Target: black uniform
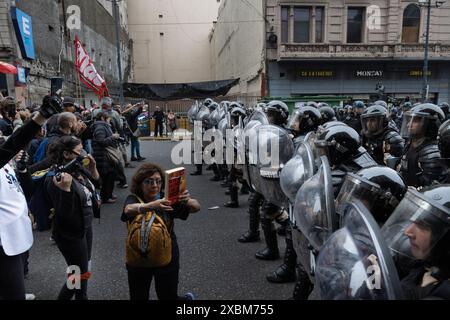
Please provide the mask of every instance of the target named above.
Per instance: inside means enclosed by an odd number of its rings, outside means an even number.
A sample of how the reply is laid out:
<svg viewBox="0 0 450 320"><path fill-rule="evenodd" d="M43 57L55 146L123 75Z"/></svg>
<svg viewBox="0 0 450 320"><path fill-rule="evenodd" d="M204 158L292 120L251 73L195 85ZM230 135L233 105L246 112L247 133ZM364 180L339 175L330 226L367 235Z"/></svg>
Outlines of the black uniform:
<svg viewBox="0 0 450 320"><path fill-rule="evenodd" d="M402 157L400 173L408 186L423 187L433 184L433 182L444 183L447 178L447 172L446 167L441 160L441 155L437 143L433 140L425 139L423 143L416 147L415 147L410 143L407 145Z"/></svg>
<svg viewBox="0 0 450 320"><path fill-rule="evenodd" d="M404 140L400 135L392 126L388 126L381 135L374 137L370 137L362 136L362 146L367 150L370 155L377 163L381 165L385 165L384 158L384 154L387 150L392 156L397 157L401 157L403 153L404 147Z"/></svg>

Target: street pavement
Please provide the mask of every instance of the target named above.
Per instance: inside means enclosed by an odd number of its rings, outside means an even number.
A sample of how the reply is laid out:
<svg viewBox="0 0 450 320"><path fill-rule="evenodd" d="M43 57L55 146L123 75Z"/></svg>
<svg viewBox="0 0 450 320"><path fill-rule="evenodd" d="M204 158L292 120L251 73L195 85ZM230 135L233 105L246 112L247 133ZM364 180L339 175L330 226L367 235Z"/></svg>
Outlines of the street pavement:
<svg viewBox="0 0 450 320"><path fill-rule="evenodd" d="M212 172L204 170L202 176L189 176L194 169L193 165L185 165L188 175L187 182L191 196L199 201L202 207L201 211L190 216L187 221L176 220L175 229L180 249L180 260L179 295L192 291L199 300L229 300L236 299L249 300L288 299L292 294L294 284L271 284L265 278L266 274L272 272L282 263L282 259L274 261L260 261L255 258L255 252L265 247L264 240L254 243L242 244L237 241L238 237L248 229L247 196L240 196L240 209L231 209L223 207L223 203L229 200L229 196L224 195L225 189L220 186L218 182L211 182ZM88 295L90 299L101 300L129 300L127 277L125 266L125 250L126 226L120 219L123 203L130 190L116 188L115 192L118 197L117 204L103 205L101 221L94 220L94 231L92 269L92 277L89 282ZM35 232L35 241L30 253L30 270L26 285L27 292L35 294L38 300L52 300L56 299L60 289L65 282L65 273L67 266L60 252L50 239L50 232ZM141 153L147 161L159 164L167 169L176 167L171 160L171 151L176 142L164 141L141 141ZM285 245L284 238L278 236L280 252L283 256ZM127 168L126 172L129 183L135 170ZM152 284L151 299L157 299ZM215 206L221 207L215 210L207 209ZM140 164L134 161L136 167Z"/></svg>

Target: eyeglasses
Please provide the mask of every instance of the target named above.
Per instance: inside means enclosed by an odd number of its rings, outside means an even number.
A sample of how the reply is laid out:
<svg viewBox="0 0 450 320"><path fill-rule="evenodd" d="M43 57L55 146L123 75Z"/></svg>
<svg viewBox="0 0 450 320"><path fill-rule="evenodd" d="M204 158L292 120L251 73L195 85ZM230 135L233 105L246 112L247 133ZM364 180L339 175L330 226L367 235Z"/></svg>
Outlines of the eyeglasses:
<svg viewBox="0 0 450 320"><path fill-rule="evenodd" d="M162 184L162 180L158 179L154 179L148 178L150 179L146 179L142 182L146 185L158 185L158 186Z"/></svg>

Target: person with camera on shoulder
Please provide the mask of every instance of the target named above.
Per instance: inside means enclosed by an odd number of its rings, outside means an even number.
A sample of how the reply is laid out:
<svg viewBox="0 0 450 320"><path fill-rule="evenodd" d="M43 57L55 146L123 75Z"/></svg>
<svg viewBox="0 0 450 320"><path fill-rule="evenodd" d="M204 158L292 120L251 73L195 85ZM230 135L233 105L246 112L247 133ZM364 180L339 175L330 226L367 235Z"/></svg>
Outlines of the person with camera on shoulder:
<svg viewBox="0 0 450 320"><path fill-rule="evenodd" d="M80 270L80 288L69 288L67 283L73 280L69 275L69 281L65 281L58 297L59 300L69 300L75 295L75 300L87 300L87 282L91 275L90 266L92 247L92 223L94 216L94 210L98 209L99 201L96 196L95 185L100 176L97 170L94 158L83 150L82 141L74 136L67 136L60 139L57 143L55 151L58 156L56 168L52 168L54 174L48 174L45 181L45 188L51 204L55 211L53 219L53 237L68 266L77 266Z"/></svg>

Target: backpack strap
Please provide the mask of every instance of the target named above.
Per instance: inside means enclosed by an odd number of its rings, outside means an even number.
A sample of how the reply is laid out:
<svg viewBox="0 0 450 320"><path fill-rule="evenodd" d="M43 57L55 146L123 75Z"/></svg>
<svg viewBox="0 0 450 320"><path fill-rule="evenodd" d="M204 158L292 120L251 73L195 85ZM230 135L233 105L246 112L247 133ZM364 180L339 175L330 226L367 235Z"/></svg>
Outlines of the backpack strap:
<svg viewBox="0 0 450 320"><path fill-rule="evenodd" d="M152 225L156 217L156 213L153 213L147 225L145 223L145 216L142 217L141 232L141 253L144 254L146 253L146 249L148 240L149 239Z"/></svg>

